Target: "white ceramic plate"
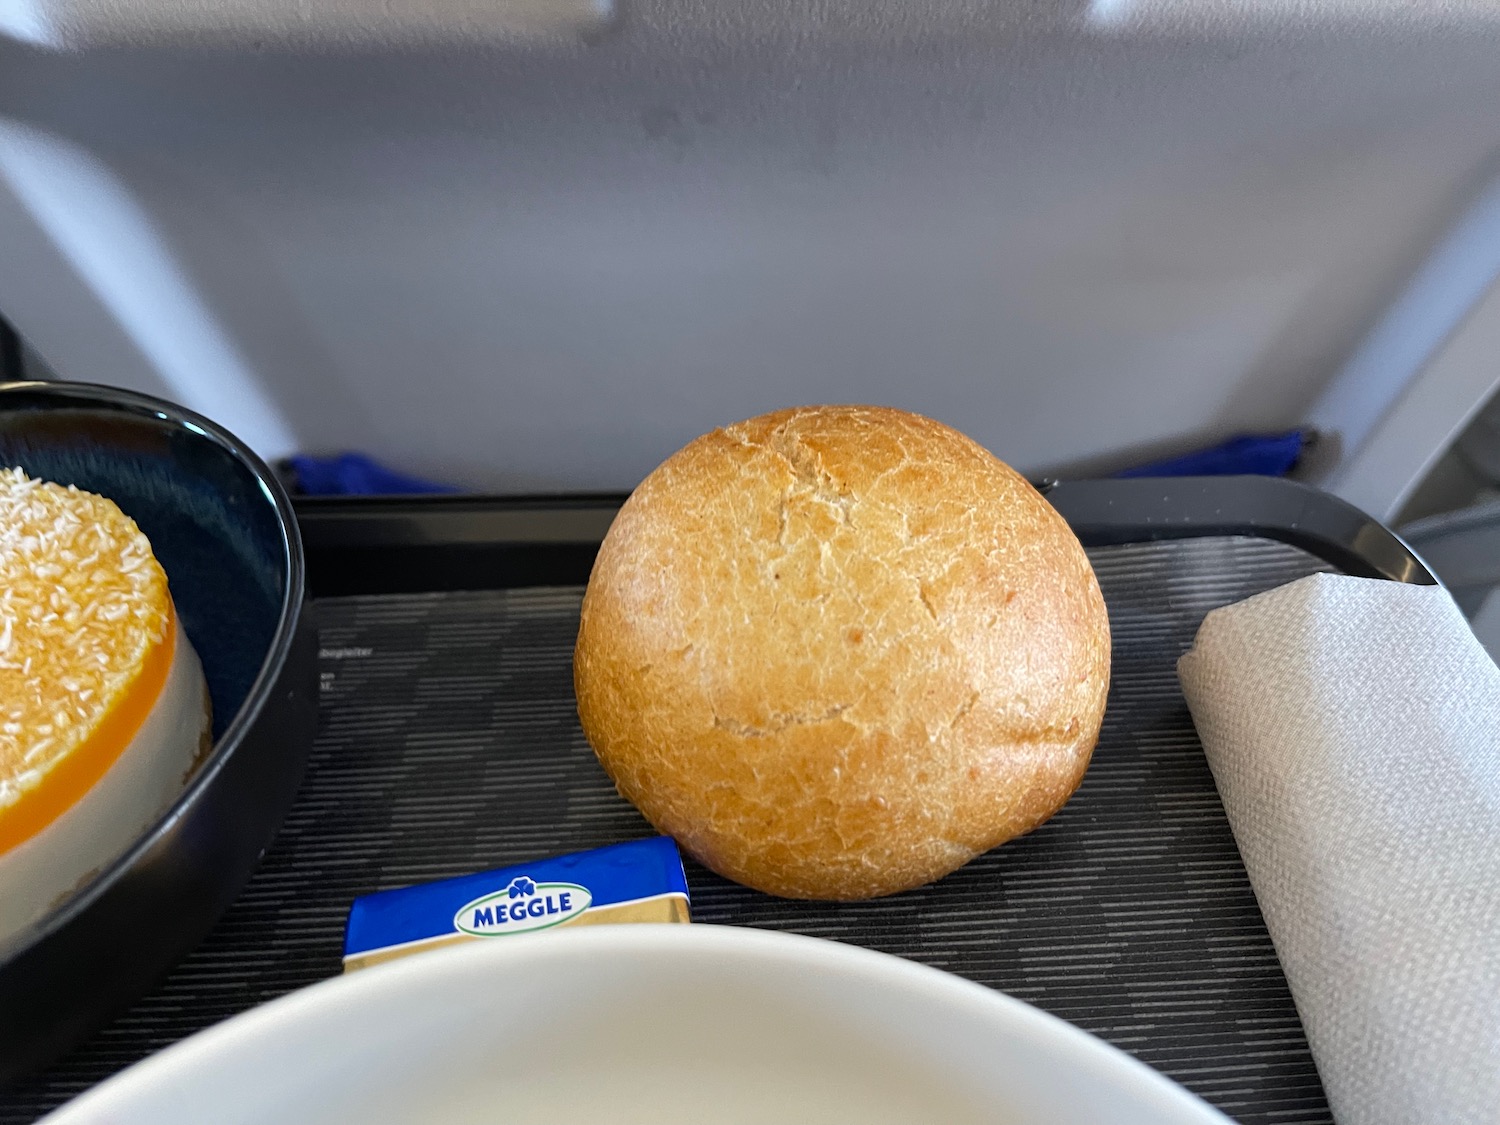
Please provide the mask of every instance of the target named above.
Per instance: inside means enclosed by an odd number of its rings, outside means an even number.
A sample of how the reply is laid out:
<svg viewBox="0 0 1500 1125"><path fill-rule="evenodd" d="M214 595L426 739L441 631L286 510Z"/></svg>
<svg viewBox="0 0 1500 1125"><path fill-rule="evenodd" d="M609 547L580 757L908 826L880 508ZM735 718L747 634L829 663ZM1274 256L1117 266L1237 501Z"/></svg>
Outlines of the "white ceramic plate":
<svg viewBox="0 0 1500 1125"><path fill-rule="evenodd" d="M1227 1125L1227 1119L1168 1079L1063 1021L980 985L902 959L832 942L761 931L698 925L593 927L490 941L424 954L311 987L214 1027L119 1075L46 1119L49 1125L406 1125L802 1125L937 1122L950 1125Z"/></svg>

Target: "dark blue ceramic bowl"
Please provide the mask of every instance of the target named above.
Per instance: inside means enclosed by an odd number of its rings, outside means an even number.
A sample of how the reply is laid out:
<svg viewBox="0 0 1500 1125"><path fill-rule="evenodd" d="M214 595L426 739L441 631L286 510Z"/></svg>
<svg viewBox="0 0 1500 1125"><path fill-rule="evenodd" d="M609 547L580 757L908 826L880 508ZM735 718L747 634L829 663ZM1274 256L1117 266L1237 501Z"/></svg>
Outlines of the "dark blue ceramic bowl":
<svg viewBox="0 0 1500 1125"><path fill-rule="evenodd" d="M238 892L279 826L301 779L316 722L315 641L303 614L305 576L301 544L289 500L271 471L245 446L211 422L166 402L112 388L72 384L0 384L0 465L109 496L142 528L164 568L182 624L201 659L213 704L215 749L159 824L48 916L0 947L0 1084L57 1057L143 993L199 942Z"/></svg>

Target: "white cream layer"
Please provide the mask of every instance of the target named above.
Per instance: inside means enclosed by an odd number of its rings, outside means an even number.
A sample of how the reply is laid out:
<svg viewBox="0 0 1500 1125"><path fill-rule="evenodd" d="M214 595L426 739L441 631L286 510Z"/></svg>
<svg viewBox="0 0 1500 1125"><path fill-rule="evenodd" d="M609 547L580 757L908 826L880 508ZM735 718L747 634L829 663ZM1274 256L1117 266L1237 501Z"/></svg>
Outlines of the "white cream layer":
<svg viewBox="0 0 1500 1125"><path fill-rule="evenodd" d="M207 688L200 661L178 622L173 661L159 697L134 738L99 781L69 809L39 833L0 856L0 942L47 913L140 838L178 796L202 746L209 720Z"/></svg>

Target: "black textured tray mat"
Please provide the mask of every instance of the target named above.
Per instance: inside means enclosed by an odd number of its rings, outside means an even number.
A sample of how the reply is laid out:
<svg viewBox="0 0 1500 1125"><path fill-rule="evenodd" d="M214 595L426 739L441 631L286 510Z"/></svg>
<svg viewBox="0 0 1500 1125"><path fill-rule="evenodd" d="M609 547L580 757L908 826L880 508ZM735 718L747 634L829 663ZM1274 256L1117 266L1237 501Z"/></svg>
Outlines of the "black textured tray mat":
<svg viewBox="0 0 1500 1125"><path fill-rule="evenodd" d="M1007 991L1097 1033L1171 1075L1247 1125L1327 1125L1331 1120L1304 1037L1176 682L1174 664L1206 611L1324 567L1297 549L1256 539L1215 539L1109 547L1092 551L1114 629L1114 683L1101 741L1083 787L1052 822L926 889L863 905L776 901L688 865L696 921L784 929L850 941L923 961ZM571 651L581 590L539 589L336 599L315 606L322 641L323 715L307 781L280 836L241 897L206 941L161 987L60 1064L0 1096L0 1122L25 1122L154 1050L244 1009L339 972L342 924L355 895L650 834L645 822L613 792L576 725L571 690Z"/></svg>

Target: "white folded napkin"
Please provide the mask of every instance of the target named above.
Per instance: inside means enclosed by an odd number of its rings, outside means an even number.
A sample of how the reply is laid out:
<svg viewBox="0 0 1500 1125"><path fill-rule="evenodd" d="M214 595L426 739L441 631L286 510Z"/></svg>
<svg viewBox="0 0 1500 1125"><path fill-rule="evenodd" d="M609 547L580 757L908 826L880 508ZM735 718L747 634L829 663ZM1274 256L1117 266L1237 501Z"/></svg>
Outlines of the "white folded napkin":
<svg viewBox="0 0 1500 1125"><path fill-rule="evenodd" d="M1319 573L1209 614L1179 668L1180 678L1249 875L1288 979L1338 1125L1493 1125L1500 1122L1500 674L1443 589Z"/></svg>

